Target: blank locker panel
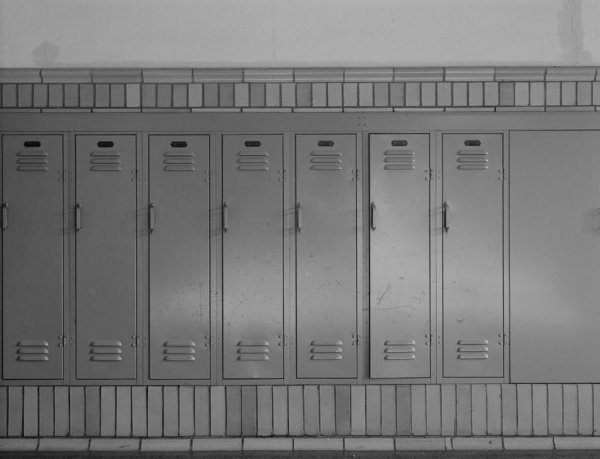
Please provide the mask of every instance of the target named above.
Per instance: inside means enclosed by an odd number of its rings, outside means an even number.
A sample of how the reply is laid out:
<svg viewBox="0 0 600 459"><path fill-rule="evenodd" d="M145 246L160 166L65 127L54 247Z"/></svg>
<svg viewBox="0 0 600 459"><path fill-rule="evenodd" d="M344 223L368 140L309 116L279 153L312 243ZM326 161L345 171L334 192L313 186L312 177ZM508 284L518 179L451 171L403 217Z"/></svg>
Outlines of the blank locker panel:
<svg viewBox="0 0 600 459"><path fill-rule="evenodd" d="M150 379L201 379L210 377L210 288L209 164L209 136L182 136L152 135L149 141L149 198L148 221L149 230L150 300Z"/></svg>
<svg viewBox="0 0 600 459"><path fill-rule="evenodd" d="M430 279L429 258L429 134L402 135L370 135L370 362L372 378L425 378L430 376Z"/></svg>
<svg viewBox="0 0 600 459"><path fill-rule="evenodd" d="M357 240L356 181L354 177L356 166L356 135L297 135L296 140L296 215L297 303L296 320L297 378L354 378L357 374L357 348L356 344L357 322L356 274Z"/></svg>
<svg viewBox="0 0 600 459"><path fill-rule="evenodd" d="M74 212L76 235L76 304L77 379L132 379L136 377L136 156L136 137L132 135L76 135L76 202Z"/></svg>
<svg viewBox="0 0 600 459"><path fill-rule="evenodd" d="M250 136L244 135L224 135L223 140L223 200L222 219L223 241L223 377L229 379L266 378L283 378L283 281L283 141L281 135Z"/></svg>
<svg viewBox="0 0 600 459"><path fill-rule="evenodd" d="M63 166L63 138L59 135L5 135L2 142L3 158L2 210L3 270L3 378L8 379L63 379L63 184L61 179Z"/></svg>
<svg viewBox="0 0 600 459"><path fill-rule="evenodd" d="M510 133L511 197L510 221L511 301L511 382L580 383L600 381L600 336L598 328L600 280L600 131L566 131L558 132L530 131Z"/></svg>
<svg viewBox="0 0 600 459"><path fill-rule="evenodd" d="M503 345L503 136L499 134L444 134L443 139L443 202L442 210L443 254L443 377L502 377L504 364Z"/></svg>

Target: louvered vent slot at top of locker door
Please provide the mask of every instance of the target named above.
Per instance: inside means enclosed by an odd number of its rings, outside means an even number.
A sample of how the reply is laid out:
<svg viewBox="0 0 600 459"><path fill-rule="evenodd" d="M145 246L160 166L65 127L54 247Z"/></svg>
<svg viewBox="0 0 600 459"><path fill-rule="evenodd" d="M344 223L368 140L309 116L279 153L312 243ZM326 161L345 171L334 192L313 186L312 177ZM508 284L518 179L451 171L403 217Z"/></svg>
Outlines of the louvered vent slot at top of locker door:
<svg viewBox="0 0 600 459"><path fill-rule="evenodd" d="M488 151L481 149L462 149L457 152L457 170L474 171L482 171L488 169Z"/></svg>
<svg viewBox="0 0 600 459"><path fill-rule="evenodd" d="M179 362L184 361L196 361L195 352L196 343L190 339L186 341L168 341L163 344L163 361L175 361Z"/></svg>
<svg viewBox="0 0 600 459"><path fill-rule="evenodd" d="M237 153L238 158L236 162L237 164L237 170L242 171L269 171L269 153L265 151L243 150Z"/></svg>
<svg viewBox="0 0 600 459"><path fill-rule="evenodd" d="M48 342L44 340L22 340L17 343L16 361L48 361L49 357Z"/></svg>
<svg viewBox="0 0 600 459"><path fill-rule="evenodd" d="M239 341L237 344L237 361L268 361L270 357L269 356L269 350L270 346L269 341L266 340L262 341Z"/></svg>
<svg viewBox="0 0 600 459"><path fill-rule="evenodd" d="M162 170L170 172L178 172L195 171L195 153L186 151L166 151L163 155L163 162L164 166Z"/></svg>
<svg viewBox="0 0 600 459"><path fill-rule="evenodd" d="M404 171L415 170L415 152L408 149L391 149L384 152L384 170L393 171Z"/></svg>
<svg viewBox="0 0 600 459"><path fill-rule="evenodd" d="M338 151L319 150L315 150L310 153L311 157L310 161L311 165L310 170L329 171L342 170L342 153Z"/></svg>
<svg viewBox="0 0 600 459"><path fill-rule="evenodd" d="M384 341L384 360L414 360L416 357L416 344L414 340L399 341L389 340Z"/></svg>
<svg viewBox="0 0 600 459"><path fill-rule="evenodd" d="M464 360L484 360L489 358L488 352L489 350L488 344L488 340L471 340L459 339L457 342L457 359Z"/></svg>
<svg viewBox="0 0 600 459"><path fill-rule="evenodd" d="M341 340L323 341L318 341L314 340L309 344L311 345L310 354L311 354L310 359L313 360L342 360L343 352L343 344Z"/></svg>
<svg viewBox="0 0 600 459"><path fill-rule="evenodd" d="M94 341L90 343L90 360L95 361L122 361L122 343L117 340L102 340L100 341Z"/></svg>
<svg viewBox="0 0 600 459"><path fill-rule="evenodd" d="M48 171L48 154L39 148L41 144L38 142L25 142L25 146L31 143L33 147L21 150L17 153L16 168L17 171L26 172L41 172Z"/></svg>
<svg viewBox="0 0 600 459"><path fill-rule="evenodd" d="M122 171L121 162L121 154L117 151L112 151L108 150L106 151L98 150L90 152L90 170L93 171L105 172L112 171Z"/></svg>

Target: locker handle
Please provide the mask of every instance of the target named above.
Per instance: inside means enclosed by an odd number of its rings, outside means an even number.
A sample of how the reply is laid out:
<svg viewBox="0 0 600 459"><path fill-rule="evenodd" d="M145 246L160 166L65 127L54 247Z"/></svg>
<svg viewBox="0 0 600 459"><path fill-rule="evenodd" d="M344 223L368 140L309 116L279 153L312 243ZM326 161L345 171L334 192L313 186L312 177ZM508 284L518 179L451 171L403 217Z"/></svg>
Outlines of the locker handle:
<svg viewBox="0 0 600 459"><path fill-rule="evenodd" d="M303 223L303 217L301 204L298 202L296 206L296 223L298 232L302 231Z"/></svg>
<svg viewBox="0 0 600 459"><path fill-rule="evenodd" d="M375 221L376 213L376 206L374 202L371 202L370 207L370 222L371 228L374 232L376 229L376 225Z"/></svg>
<svg viewBox="0 0 600 459"><path fill-rule="evenodd" d="M3 203L2 206L2 226L1 224L2 230L6 230L8 227L8 207L7 203Z"/></svg>
<svg viewBox="0 0 600 459"><path fill-rule="evenodd" d="M78 202L75 207L75 229L76 231L80 231L82 227L81 220L81 206Z"/></svg>
<svg viewBox="0 0 600 459"><path fill-rule="evenodd" d="M227 202L223 202L222 215L222 224L223 230L225 233L228 229L229 225L229 206Z"/></svg>
<svg viewBox="0 0 600 459"><path fill-rule="evenodd" d="M150 234L154 231L155 227L155 203L150 203L149 206L148 223L149 229Z"/></svg>
<svg viewBox="0 0 600 459"><path fill-rule="evenodd" d="M444 201L442 208L442 222L443 232L448 233L449 229L448 222L447 224L447 219L449 208L447 201Z"/></svg>

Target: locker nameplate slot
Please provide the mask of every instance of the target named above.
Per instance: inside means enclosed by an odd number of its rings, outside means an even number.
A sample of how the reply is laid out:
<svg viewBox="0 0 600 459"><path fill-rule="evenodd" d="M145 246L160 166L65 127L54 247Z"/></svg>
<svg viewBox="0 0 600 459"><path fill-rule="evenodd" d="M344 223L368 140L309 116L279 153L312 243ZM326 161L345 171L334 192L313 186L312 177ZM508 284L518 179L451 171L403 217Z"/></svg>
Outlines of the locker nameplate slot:
<svg viewBox="0 0 600 459"><path fill-rule="evenodd" d="M468 150L464 149L458 151L457 154L458 158L457 159L458 166L457 167L458 170L475 171L486 170L490 167L488 165L489 161L488 156L488 151L479 149L473 150Z"/></svg>
<svg viewBox="0 0 600 459"><path fill-rule="evenodd" d="M95 340L90 343L90 361L122 361L122 342L117 340Z"/></svg>
<svg viewBox="0 0 600 459"><path fill-rule="evenodd" d="M49 351L48 349L49 345L47 341L43 340L21 340L17 344L16 360L21 362L42 361L49 361Z"/></svg>
<svg viewBox="0 0 600 459"><path fill-rule="evenodd" d="M194 152L182 151L178 151L174 152L170 151L163 152L163 163L164 165L163 170L169 172L177 172L194 171L196 170L195 165L196 164L195 157L196 156ZM187 146L187 142L180 142L184 144ZM178 142L171 142L172 147L173 144Z"/></svg>
<svg viewBox="0 0 600 459"><path fill-rule="evenodd" d="M176 148L186 148L187 146L188 145L186 141L172 141L170 144L171 147Z"/></svg>
<svg viewBox="0 0 600 459"><path fill-rule="evenodd" d="M27 148L37 148L41 147L41 142L39 141L25 141L23 145Z"/></svg>
<svg viewBox="0 0 600 459"><path fill-rule="evenodd" d="M310 161L311 164L310 169L312 170L329 171L342 170L342 153L338 151L319 150L315 150L310 153L311 158Z"/></svg>
<svg viewBox="0 0 600 459"><path fill-rule="evenodd" d="M107 151L92 151L90 154L90 158L89 162L91 171L107 172L110 171L122 171L121 162L121 153L114 151L113 152ZM98 142L99 147L102 142ZM108 143L112 145L112 141Z"/></svg>
<svg viewBox="0 0 600 459"><path fill-rule="evenodd" d="M238 341L237 345L236 358L239 361L267 361L270 359L269 352L270 344L267 340L261 341L245 340L243 341Z"/></svg>

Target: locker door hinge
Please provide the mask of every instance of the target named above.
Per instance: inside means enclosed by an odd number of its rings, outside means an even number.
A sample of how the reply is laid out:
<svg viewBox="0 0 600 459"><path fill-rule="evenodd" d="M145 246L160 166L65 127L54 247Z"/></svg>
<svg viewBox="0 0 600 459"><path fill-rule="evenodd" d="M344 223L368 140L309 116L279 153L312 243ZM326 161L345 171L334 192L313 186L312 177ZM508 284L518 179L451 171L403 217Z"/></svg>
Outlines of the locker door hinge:
<svg viewBox="0 0 600 459"><path fill-rule="evenodd" d="M133 336L131 337L133 341L131 345L133 347L137 347L135 348L141 347L146 345L146 339L139 336Z"/></svg>
<svg viewBox="0 0 600 459"><path fill-rule="evenodd" d="M59 336L58 335L59 342L58 346L60 347L64 347L68 346L73 343L72 342L73 340L67 336L63 335Z"/></svg>
<svg viewBox="0 0 600 459"><path fill-rule="evenodd" d="M508 174L508 170L504 168L500 169L498 169L498 179L499 181L503 181L507 180L509 176Z"/></svg>
<svg viewBox="0 0 600 459"><path fill-rule="evenodd" d="M352 336L352 340L351 345L353 346L357 346L357 347L362 344L362 337L358 334L353 333Z"/></svg>
<svg viewBox="0 0 600 459"><path fill-rule="evenodd" d="M357 181L361 179L360 172L360 170L356 169L352 169L351 174L352 177L351 180L355 180Z"/></svg>
<svg viewBox="0 0 600 459"><path fill-rule="evenodd" d="M203 171L204 178L204 182L209 183L211 182L212 172L213 171L209 169Z"/></svg>
<svg viewBox="0 0 600 459"><path fill-rule="evenodd" d="M432 181L433 179L433 169L425 169L425 181Z"/></svg>
<svg viewBox="0 0 600 459"><path fill-rule="evenodd" d="M278 179L278 181L282 182L286 182L288 173L286 169L282 169L277 171L279 176Z"/></svg>
<svg viewBox="0 0 600 459"><path fill-rule="evenodd" d="M138 169L132 169L130 173L131 175L131 182L134 183L147 181L146 180L142 171Z"/></svg>
<svg viewBox="0 0 600 459"><path fill-rule="evenodd" d="M509 336L506 334L504 334L502 335L503 339L502 341L504 346L509 346L510 344Z"/></svg>
<svg viewBox="0 0 600 459"><path fill-rule="evenodd" d="M425 346L429 346L434 344L434 335L430 334L426 334L425 336L424 334L425 340Z"/></svg>
<svg viewBox="0 0 600 459"><path fill-rule="evenodd" d="M62 170L57 170L57 181L63 183L67 181L68 179L68 175L66 170L64 169L60 169Z"/></svg>

